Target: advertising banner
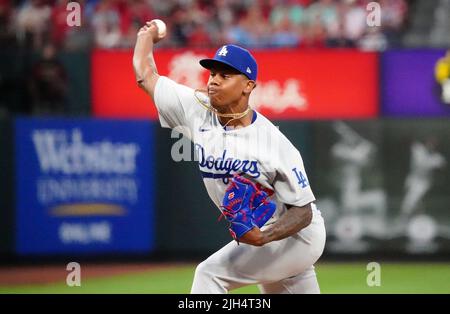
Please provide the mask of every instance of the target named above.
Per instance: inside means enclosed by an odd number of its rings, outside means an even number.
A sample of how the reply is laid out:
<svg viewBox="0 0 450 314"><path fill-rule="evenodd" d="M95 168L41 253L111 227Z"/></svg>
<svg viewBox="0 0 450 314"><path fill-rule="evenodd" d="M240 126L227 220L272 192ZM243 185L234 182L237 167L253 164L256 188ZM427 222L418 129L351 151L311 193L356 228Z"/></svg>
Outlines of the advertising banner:
<svg viewBox="0 0 450 314"><path fill-rule="evenodd" d="M391 253L400 254L437 254L450 251L450 216L448 209L450 198L448 191L450 173L448 165L450 158L450 150L447 144L450 127L447 120L369 120L367 121L336 121L332 123L318 122L315 126L315 167L317 171L311 181L316 184L318 205L324 216L327 228L327 240L326 251L334 253L361 254L377 252L381 254Z"/></svg>
<svg viewBox="0 0 450 314"><path fill-rule="evenodd" d="M153 141L151 123L143 121L124 121L81 119L30 119L22 118L16 120L15 134L16 156L16 249L19 254L99 253L134 252L149 252L153 247L154 238L153 217L154 208L153 183Z"/></svg>
<svg viewBox="0 0 450 314"><path fill-rule="evenodd" d="M427 117L450 116L450 58L444 61L445 50L397 50L393 51L388 51L382 54L380 63L382 83L381 89L382 97L382 115L390 117Z"/></svg>
<svg viewBox="0 0 450 314"><path fill-rule="evenodd" d="M310 50L256 50L254 55L258 63L258 71L257 86L250 98L250 105L271 119L313 119L336 118L369 118L378 116L378 54L351 50ZM137 86L132 65L132 51L111 51L95 50L92 56L92 101L94 114L99 117L145 117L156 119L157 113L149 96ZM214 56L214 51L156 50L155 57L159 74L167 76L175 81L196 89L205 89L209 72L199 65L198 60Z"/></svg>

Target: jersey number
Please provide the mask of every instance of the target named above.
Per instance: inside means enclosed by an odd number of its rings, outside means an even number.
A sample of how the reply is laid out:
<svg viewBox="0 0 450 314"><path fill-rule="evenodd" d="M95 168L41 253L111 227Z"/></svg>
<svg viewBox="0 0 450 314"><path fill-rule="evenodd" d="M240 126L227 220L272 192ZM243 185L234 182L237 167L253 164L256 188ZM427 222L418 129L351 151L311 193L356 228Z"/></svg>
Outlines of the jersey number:
<svg viewBox="0 0 450 314"><path fill-rule="evenodd" d="M297 178L299 186L300 184L302 188L303 188L307 187L309 184L306 177L305 177L301 171L299 171L295 168L292 169L292 170L295 174Z"/></svg>

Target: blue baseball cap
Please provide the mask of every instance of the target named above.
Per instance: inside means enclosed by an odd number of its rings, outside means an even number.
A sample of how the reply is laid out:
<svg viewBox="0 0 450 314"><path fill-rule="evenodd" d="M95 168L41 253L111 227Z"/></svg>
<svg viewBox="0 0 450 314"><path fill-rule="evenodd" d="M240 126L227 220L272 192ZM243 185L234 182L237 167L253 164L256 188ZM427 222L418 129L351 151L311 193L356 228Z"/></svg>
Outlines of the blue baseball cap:
<svg viewBox="0 0 450 314"><path fill-rule="evenodd" d="M256 81L257 75L257 64L255 59L248 50L243 48L236 45L228 44L230 45L225 45L218 49L213 59L204 59L200 60L200 65L207 69L211 69L212 66L216 63L221 63L229 66L238 71L246 76L251 80Z"/></svg>

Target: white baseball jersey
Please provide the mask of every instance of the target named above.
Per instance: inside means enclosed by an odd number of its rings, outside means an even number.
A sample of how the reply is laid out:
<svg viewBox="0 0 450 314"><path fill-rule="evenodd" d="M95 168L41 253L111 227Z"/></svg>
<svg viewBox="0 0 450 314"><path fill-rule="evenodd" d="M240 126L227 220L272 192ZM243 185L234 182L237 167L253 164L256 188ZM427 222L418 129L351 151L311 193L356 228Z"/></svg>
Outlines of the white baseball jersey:
<svg viewBox="0 0 450 314"><path fill-rule="evenodd" d="M286 210L286 204L299 206L303 206L315 200L306 175L300 153L278 129L262 115L255 112L251 124L242 128L226 130L220 123L216 115L202 106L196 97L198 93L165 77L159 77L155 89L154 98L162 127L172 128L183 127L179 130L193 142L199 166L208 194L219 209L231 176L236 173L242 174L274 192L273 199L277 205L276 212L263 228L276 221ZM197 266L192 286L191 293L226 293L231 290L250 284L257 284L262 293L319 293L320 291L313 265L322 254L325 243L325 229L323 219L313 203L313 219L309 225L292 236L276 241L270 242L261 247L244 244L239 245L233 240Z"/></svg>
<svg viewBox="0 0 450 314"><path fill-rule="evenodd" d="M193 89L177 83L161 75L156 84L154 98L162 127L176 128L181 127L180 131L194 143L195 153L207 192L215 204L220 208L230 177L235 173L240 173L274 192L273 200L277 203L277 209L272 219L268 221L266 225L273 223L286 209L286 205L303 206L316 200L309 184L300 153L292 144L269 120L259 113L254 113L253 122L248 126L236 129L225 129L220 123L216 115L200 104ZM207 101L206 95L200 94L202 98Z"/></svg>

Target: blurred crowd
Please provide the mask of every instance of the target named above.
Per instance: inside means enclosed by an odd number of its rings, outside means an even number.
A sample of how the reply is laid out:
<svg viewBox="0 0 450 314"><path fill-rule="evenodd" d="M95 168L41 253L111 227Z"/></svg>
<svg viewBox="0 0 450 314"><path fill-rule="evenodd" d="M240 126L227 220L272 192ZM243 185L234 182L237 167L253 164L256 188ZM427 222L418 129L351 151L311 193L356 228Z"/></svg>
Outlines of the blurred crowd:
<svg viewBox="0 0 450 314"><path fill-rule="evenodd" d="M382 10L380 27L369 27L366 21L368 13L367 6L370 0L121 0L87 0L77 1L81 7L81 26L69 26L67 22L67 5L71 0L0 0L0 46L19 46L41 51L46 44L50 43L59 49L74 50L85 50L95 47L109 49L133 47L138 30L145 22L154 18L160 18L167 23L170 35L158 46L171 47L216 47L225 42L240 44L252 48L289 47L355 47L372 50L379 50L398 45L399 37L407 21L408 4L406 0L377 0Z"/></svg>

